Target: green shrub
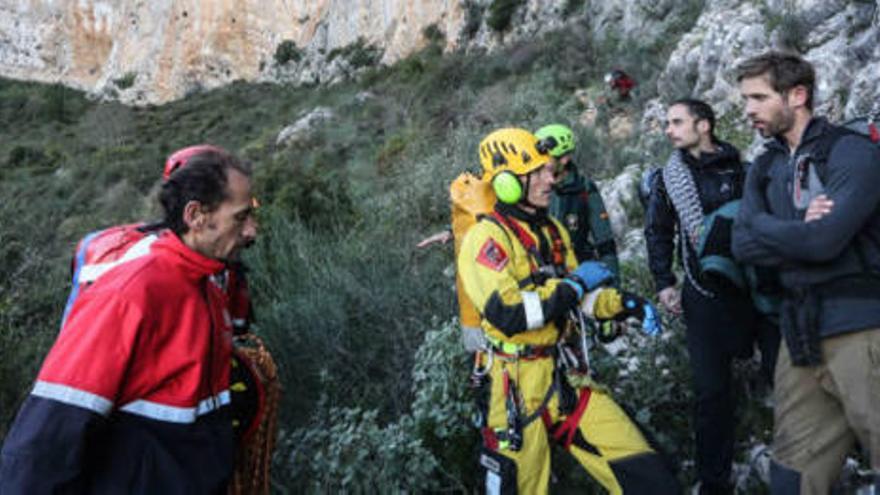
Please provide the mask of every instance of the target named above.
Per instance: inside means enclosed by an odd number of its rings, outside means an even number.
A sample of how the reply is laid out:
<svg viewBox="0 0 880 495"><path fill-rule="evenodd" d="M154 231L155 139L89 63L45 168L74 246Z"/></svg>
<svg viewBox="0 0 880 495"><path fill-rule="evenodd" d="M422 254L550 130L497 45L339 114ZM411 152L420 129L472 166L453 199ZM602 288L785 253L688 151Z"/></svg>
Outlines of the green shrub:
<svg viewBox="0 0 880 495"><path fill-rule="evenodd" d="M64 124L72 122L73 116L81 109L82 97L79 93L68 88L62 84L57 83L45 87L43 93L43 115L50 120L59 123Z"/></svg>
<svg viewBox="0 0 880 495"><path fill-rule="evenodd" d="M442 46L445 42L446 37L443 31L438 27L436 23L432 23L426 27L422 30L422 34L426 41L428 41L429 45L438 45Z"/></svg>
<svg viewBox="0 0 880 495"><path fill-rule="evenodd" d="M285 65L291 61L295 63L299 62L303 56L302 52L293 40L283 40L276 48L274 55L274 60L278 66Z"/></svg>
<svg viewBox="0 0 880 495"><path fill-rule="evenodd" d="M11 168L34 167L38 168L46 165L51 166L50 160L43 150L21 145L16 145L9 152L6 162L6 167Z"/></svg>
<svg viewBox="0 0 880 495"><path fill-rule="evenodd" d="M493 0L489 7L489 14L486 20L487 25L495 31L500 32L506 31L509 27L514 13L519 6L523 4L523 0Z"/></svg>
<svg viewBox="0 0 880 495"><path fill-rule="evenodd" d="M781 48L801 53L805 53L807 48L806 43L807 36L810 32L811 28L805 21L802 16L798 14L794 4L791 0L786 0L779 10L771 10L769 6L763 4L761 10L764 15L766 28L768 33L776 33L778 42Z"/></svg>
<svg viewBox="0 0 880 495"><path fill-rule="evenodd" d="M479 30L482 24L483 18L483 11L484 7L475 0L464 0L463 9L465 13L465 21L462 26L460 33L460 37L465 40L471 40Z"/></svg>
<svg viewBox="0 0 880 495"><path fill-rule="evenodd" d="M807 51L806 41L807 37L810 32L812 27L808 25L799 15L789 11L787 11L781 15L778 29L781 48L787 49L803 53Z"/></svg>
<svg viewBox="0 0 880 495"><path fill-rule="evenodd" d="M585 4L585 0L566 0L565 4L562 10L563 19L567 19L578 12L578 11L582 10Z"/></svg>
<svg viewBox="0 0 880 495"><path fill-rule="evenodd" d="M292 479L290 484L304 491L327 493L351 492L356 493L384 493L423 492L442 488L441 482L434 475L441 468L433 457L414 436L412 421L407 416L394 423L381 426L376 410L363 411L357 408L326 408L311 426L293 432L290 437L282 437L280 448L290 452L286 465Z"/></svg>
<svg viewBox="0 0 880 495"><path fill-rule="evenodd" d="M342 222L352 219L354 211L347 180L337 164L339 156L329 152L323 151L310 156L308 160L298 161L296 149L280 153L266 161L255 173L256 186L264 195L264 200L278 208L304 220L307 224L318 227L326 224Z"/></svg>
<svg viewBox="0 0 880 495"><path fill-rule="evenodd" d="M465 352L460 339L461 330L457 320L452 320L433 330L426 331L424 341L416 353L412 374L414 397L411 413L417 428L416 434L453 479L470 486L476 486L476 469L475 454L479 441L479 435L472 423L472 415L474 408L471 392L467 385L472 362L469 354Z"/></svg>
<svg viewBox="0 0 880 495"><path fill-rule="evenodd" d="M716 124L716 134L719 138L732 144L738 149L743 150L747 149L751 144L754 137L754 133L739 112L735 110L730 110L719 118Z"/></svg>
<svg viewBox="0 0 880 495"><path fill-rule="evenodd" d="M457 325L449 323L427 333L417 353L412 375L413 392L416 398L410 411L383 423L377 410L329 407L327 398L322 399L312 420L307 426L282 436L275 460L275 468L288 488L317 492L337 492L341 491L386 493L409 492L419 493L444 490L467 491L461 479L467 477L474 464L472 455L476 433L468 426L467 415L471 408L465 385L469 361L459 342Z"/></svg>
<svg viewBox="0 0 880 495"><path fill-rule="evenodd" d="M399 159L405 150L409 139L408 135L394 134L388 138L378 152L376 158L377 166L380 174L385 175L389 172L394 162Z"/></svg>
<svg viewBox="0 0 880 495"><path fill-rule="evenodd" d="M121 77L113 80L114 84L118 89L123 90L131 88L134 84L137 78L137 73L132 71L126 73Z"/></svg>
<svg viewBox="0 0 880 495"><path fill-rule="evenodd" d="M355 69L374 66L378 64L383 54L383 50L373 45L368 43L363 37L359 37L355 42L344 47L332 49L327 56L328 63L337 57L341 57L347 60L350 65Z"/></svg>
<svg viewBox="0 0 880 495"><path fill-rule="evenodd" d="M383 413L403 413L409 410L410 384L409 377L415 350L422 338L417 329L426 325L434 311L450 312L452 299L446 280L437 276L440 260L418 260L419 270L426 270L419 276L412 250L415 234L399 228L410 200L400 197L389 201L395 205L372 209L374 214L359 221L339 224L329 222L318 229L287 217L283 210L267 209L261 217L261 239L246 257L252 268L252 285L259 314L259 330L277 351L285 386L298 392L286 405L285 418L299 425L322 395L328 396L332 404L366 408L377 408ZM331 382L321 381L321 375L331 376Z"/></svg>

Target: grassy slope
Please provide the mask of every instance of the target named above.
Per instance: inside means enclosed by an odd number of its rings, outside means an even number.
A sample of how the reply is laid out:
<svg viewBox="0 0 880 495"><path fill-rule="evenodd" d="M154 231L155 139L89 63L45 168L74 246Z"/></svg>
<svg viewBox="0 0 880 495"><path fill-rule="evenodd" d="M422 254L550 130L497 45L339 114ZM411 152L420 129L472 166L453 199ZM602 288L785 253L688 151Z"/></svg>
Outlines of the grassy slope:
<svg viewBox="0 0 880 495"><path fill-rule="evenodd" d="M176 148L199 142L212 142L235 150L254 162L257 187L263 203L260 243L248 253L260 332L276 353L286 390L281 423L287 431L307 427L318 404L375 409L385 421L409 412L413 399L413 355L425 333L453 313L452 279L438 275L451 260L448 251L413 251L415 240L447 223L446 184L464 168L475 168L475 148L481 135L504 124L533 128L555 120L574 122L582 109L572 94L576 87L598 92L604 70L614 63L631 69L642 84L633 109L652 96L653 80L672 45L631 53L631 46L613 39L594 44L583 25L494 54L455 54L443 57L432 47L389 68L368 69L358 80L326 88L294 88L274 85L236 84L162 106L136 109L89 101L70 89L0 80L0 281L0 439L27 390L42 357L54 337L67 289L67 264L75 241L93 228L155 216L152 201L164 157ZM601 128L607 121L607 109L600 108L599 129L575 128L581 143L579 162L595 175L609 176L640 154L638 148L613 146ZM277 147L274 140L281 129L318 105L330 108L336 115L316 128L305 140L288 147ZM676 387L641 393L646 407L682 390ZM682 410L663 411L657 420L670 421L681 432ZM683 444L687 440L666 432L665 442ZM676 396L673 407L682 408L687 397ZM644 270L632 266L634 276L646 277Z"/></svg>
<svg viewBox="0 0 880 495"><path fill-rule="evenodd" d="M240 152L255 163L257 182L264 204L265 249L257 250L269 257L275 228L299 229L319 244L329 263L356 262L361 254L384 258L400 256L392 263L425 273L446 260L440 253L414 253L408 249L414 239L447 221L446 183L462 169L476 166L473 152L481 134L502 124L535 127L551 119L573 120L579 109L569 90L599 81L601 69L588 58L598 51L578 29L494 55L454 55L442 58L433 47L390 68L370 69L357 81L326 88L304 88L240 83L161 106L140 108L88 101L81 93L61 87L0 80L0 194L2 285L0 300L5 379L1 387L0 425L5 424L52 338L67 289L67 263L75 241L94 228L157 215L152 201L164 157L176 148L199 142L212 142ZM378 317L383 320L402 312L404 320L426 321L430 314L448 314L451 302L444 285L426 276L412 290L430 295L417 310L404 304ZM297 145L281 149L274 144L279 131L315 106L327 106L336 116ZM602 162L602 152L590 156L607 173L616 166ZM358 323L350 307L338 325ZM262 294L261 275L256 274L258 299ZM358 274L360 278L381 276L373 272ZM273 275L268 276L276 288L282 283ZM319 275L294 273L293 279Z"/></svg>

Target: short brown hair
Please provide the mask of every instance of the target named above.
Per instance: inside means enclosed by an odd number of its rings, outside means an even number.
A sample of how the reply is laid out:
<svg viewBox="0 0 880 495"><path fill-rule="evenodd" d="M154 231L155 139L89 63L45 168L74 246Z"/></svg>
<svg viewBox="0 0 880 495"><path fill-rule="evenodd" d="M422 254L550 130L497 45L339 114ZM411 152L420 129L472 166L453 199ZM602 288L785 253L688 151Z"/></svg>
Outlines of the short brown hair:
<svg viewBox="0 0 880 495"><path fill-rule="evenodd" d="M758 77L766 75L773 90L781 94L799 85L804 86L807 91L806 108L813 110L813 93L815 85L815 71L811 64L796 54L775 51L771 51L760 55L752 57L740 63L736 68L736 78L739 83L744 79Z"/></svg>

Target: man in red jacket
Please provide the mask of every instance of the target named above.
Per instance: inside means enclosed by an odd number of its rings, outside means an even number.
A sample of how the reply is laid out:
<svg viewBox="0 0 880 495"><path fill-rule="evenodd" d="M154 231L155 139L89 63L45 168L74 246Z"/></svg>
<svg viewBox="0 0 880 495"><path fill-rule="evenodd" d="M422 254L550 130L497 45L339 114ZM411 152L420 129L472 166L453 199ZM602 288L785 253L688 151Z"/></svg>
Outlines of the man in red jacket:
<svg viewBox="0 0 880 495"><path fill-rule="evenodd" d="M62 327L70 309L82 290L93 284L101 275L116 266L144 255L149 252L150 246L167 227L163 222L153 221L111 226L88 234L77 243L75 253L71 262L72 288L67 301L62 319ZM254 319L248 283L246 276L247 269L242 261L235 259L227 259L226 286L228 294L229 311L235 335L246 334ZM186 165L191 158L201 153L212 151L225 152L221 148L208 144L199 144L180 149L171 154L166 160L161 181L166 182L173 172Z"/></svg>
<svg viewBox="0 0 880 495"><path fill-rule="evenodd" d="M0 493L182 493L224 493L232 472L234 443L229 414L229 371L232 331L222 274L226 261L254 239L257 227L253 215L249 167L224 150L208 150L193 157L184 167L174 171L163 185L160 198L169 230L153 243L149 254L111 269L80 295L70 309L65 325L43 364L34 387L11 428L0 455Z"/></svg>

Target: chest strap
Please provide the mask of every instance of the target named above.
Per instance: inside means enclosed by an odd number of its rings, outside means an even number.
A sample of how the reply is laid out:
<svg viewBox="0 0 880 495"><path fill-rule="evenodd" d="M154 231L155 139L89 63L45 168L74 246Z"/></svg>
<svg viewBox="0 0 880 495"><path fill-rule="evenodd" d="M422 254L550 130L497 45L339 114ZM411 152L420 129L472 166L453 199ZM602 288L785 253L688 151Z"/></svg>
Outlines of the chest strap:
<svg viewBox="0 0 880 495"><path fill-rule="evenodd" d="M550 263L546 262L534 237L530 234L517 222L503 215L497 211L493 211L492 213L483 217L501 227L514 232L519 242L529 255L530 274L518 282L520 289L532 286L541 286L550 278L564 276L567 272L565 265L565 247L560 233L555 223L550 221L547 225L551 239L551 258Z"/></svg>

